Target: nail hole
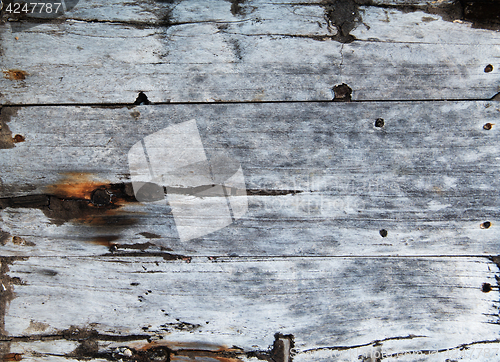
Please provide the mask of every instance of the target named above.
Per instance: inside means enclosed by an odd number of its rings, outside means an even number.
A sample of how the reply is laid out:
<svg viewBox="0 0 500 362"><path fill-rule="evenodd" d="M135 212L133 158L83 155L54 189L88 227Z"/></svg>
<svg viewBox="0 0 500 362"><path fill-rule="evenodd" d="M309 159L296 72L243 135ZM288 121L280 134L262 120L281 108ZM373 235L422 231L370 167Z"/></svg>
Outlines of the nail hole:
<svg viewBox="0 0 500 362"><path fill-rule="evenodd" d="M374 127L380 128L384 127L385 124L384 119L380 118L377 118L374 125L376 126Z"/></svg>
<svg viewBox="0 0 500 362"><path fill-rule="evenodd" d="M91 195L91 200L92 204L98 207L102 207L111 204L111 195L104 189L97 189L96 191L95 189Z"/></svg>
<svg viewBox="0 0 500 362"><path fill-rule="evenodd" d="M483 283L482 286L482 292L487 293L491 291L492 289L491 284L487 283Z"/></svg>
<svg viewBox="0 0 500 362"><path fill-rule="evenodd" d="M139 92L138 96L134 103L134 105L147 105L151 104L151 103L148 98L144 92Z"/></svg>
<svg viewBox="0 0 500 362"><path fill-rule="evenodd" d="M382 237L387 237L388 233L387 230L383 229L382 228L379 232Z"/></svg>
<svg viewBox="0 0 500 362"><path fill-rule="evenodd" d="M479 226L483 229L487 229L491 226L491 222L487 221L484 222Z"/></svg>
<svg viewBox="0 0 500 362"><path fill-rule="evenodd" d="M493 70L493 66L490 64L489 64L484 68L484 72L487 73L492 72Z"/></svg>
<svg viewBox="0 0 500 362"><path fill-rule="evenodd" d="M334 96L333 101L340 102L350 102L351 100L352 90L347 84L343 83L342 84L334 86L332 90L333 90Z"/></svg>
<svg viewBox="0 0 500 362"><path fill-rule="evenodd" d="M17 134L16 134L13 139L13 142L16 143L23 142L25 141L25 137L21 135Z"/></svg>
<svg viewBox="0 0 500 362"><path fill-rule="evenodd" d="M486 130L491 130L493 125L492 123L486 123L485 125L484 123L483 129Z"/></svg>

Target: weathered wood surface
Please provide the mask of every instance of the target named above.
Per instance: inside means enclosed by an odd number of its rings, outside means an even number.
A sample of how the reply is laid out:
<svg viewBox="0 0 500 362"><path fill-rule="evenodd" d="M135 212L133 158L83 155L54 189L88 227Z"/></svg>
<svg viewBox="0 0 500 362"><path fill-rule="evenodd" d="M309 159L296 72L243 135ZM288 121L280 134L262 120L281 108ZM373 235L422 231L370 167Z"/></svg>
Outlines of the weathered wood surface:
<svg viewBox="0 0 500 362"><path fill-rule="evenodd" d="M31 351L42 351L49 339L66 342L56 353L84 357L99 357L119 346L143 346L152 341L175 349L186 343L191 348L200 348L200 340L208 345L233 347L244 356L246 352L267 351L277 332L295 335L294 355L297 360L331 360L336 356L357 360L357 356L381 349L386 355L415 350L437 351L479 341L491 348L498 330L497 293L485 293L480 290L483 282L495 283L496 265L486 259L470 258L316 258L194 258L189 261L166 261L159 257L124 258L120 257L94 258L32 258L16 261L10 268L10 273L19 277L15 299L5 317L5 326L12 341L11 351L31 357L45 357L51 352L33 356ZM100 343L93 350L77 349L86 339ZM75 326L88 326L87 336L68 332ZM467 351L454 351L459 356L467 356ZM477 344L470 347L480 348L485 345ZM379 346L372 346L379 340Z"/></svg>
<svg viewBox="0 0 500 362"><path fill-rule="evenodd" d="M497 47L500 39L498 32L472 27L475 23L460 20L447 6L446 2L438 2L435 6L425 5L420 1L381 1L373 6L359 6L352 1L304 2L254 1L250 3L218 1L209 2L187 1L170 4L165 2L123 3L118 1L106 4L82 1L63 17L21 32L12 32L18 22L6 21L0 28L1 47L0 61L6 77L0 80L1 102L15 104L108 103L132 103L139 91L145 91L153 102L279 101L284 100L331 100L333 86L346 82L353 90L353 100L439 99L489 99L499 92ZM348 6L356 16L343 13ZM340 29L334 23L346 18ZM484 71L488 64L494 65L491 72ZM13 73L8 71L20 70L26 73Z"/></svg>
<svg viewBox="0 0 500 362"><path fill-rule="evenodd" d="M32 361L181 361L228 362L264 360L274 362L331 361L499 361L498 246L499 190L498 103L490 99L498 92L498 16L494 2L393 0L359 1L149 1L83 1L64 16L44 23L11 19L2 11L0 27L0 104L0 359ZM204 149L210 155L223 150L242 165L249 210L231 225L198 238L181 242L171 208L161 203L139 203L134 196L127 155L132 146L163 128L195 118ZM331 102L334 86L345 82L352 88L353 103ZM154 103L182 103L132 106L140 90ZM176 185L181 195L191 185ZM214 220L225 216L214 211ZM487 5L490 15L480 14Z"/></svg>
<svg viewBox="0 0 500 362"><path fill-rule="evenodd" d="M498 312L496 289L484 294L483 288L496 285L497 266L485 257L498 251L497 224L497 128L484 129L485 123L494 123L498 113L497 102L335 103L174 105L108 108L96 107L30 107L1 109L12 135L23 135L24 141L2 150L2 229L7 235L2 255L13 255L8 272L15 295L4 317L10 353L22 353L25 358L54 359L54 355L113 359L118 346L128 346L133 352L160 336L170 352L179 347L173 342L195 343L186 348L206 350L199 342L217 346L238 346L242 350L223 352L244 360L253 353L268 353L275 332L295 335L295 360L351 360L378 350L377 340L381 340L384 355L424 350L429 360L442 357L444 352L467 358L459 346L472 343L477 353L486 345L496 343ZM89 207L78 213L70 208L55 209L57 199L88 204L93 190L102 185L114 190L130 182L127 155L131 146L147 135L187 119L196 119L206 151L225 149L242 164L249 194L249 213L223 230L186 242L178 241L173 220L164 207L130 202L105 214ZM94 337L67 337L72 325L83 328ZM384 127L375 127L376 118L384 118ZM42 202L51 197L52 212ZM384 255L407 255L403 257L380 258ZM45 328L41 331L30 327L30 323ZM380 228L388 231L387 237L380 236ZM410 257L414 255L436 255L440 257ZM492 223L488 229L480 226L486 221ZM318 205L329 205L328 210L318 209Z"/></svg>
<svg viewBox="0 0 500 362"><path fill-rule="evenodd" d="M8 243L3 248L4 255L84 255L105 253L111 244L133 248L162 247L181 255L328 255L493 255L499 247L496 226L500 220L498 207L499 135L497 125L486 131L483 124L497 122L499 110L498 102L356 103L331 103L317 104L172 105L109 109L88 107L6 108L3 113L13 113L8 124L13 135L20 133L26 140L2 151L0 162L2 186L0 196L3 231L22 238L26 242ZM245 216L228 227L194 240L184 242L179 240L169 206L135 202L133 194L119 196L130 183L127 155L133 144L162 128L195 118L207 153L224 150L242 164L247 189L249 209ZM122 198L105 209L88 205L93 191L102 185ZM375 127L376 118L384 118L384 127ZM388 237L380 237L380 229L387 229ZM488 228L481 227L485 221L493 225Z"/></svg>

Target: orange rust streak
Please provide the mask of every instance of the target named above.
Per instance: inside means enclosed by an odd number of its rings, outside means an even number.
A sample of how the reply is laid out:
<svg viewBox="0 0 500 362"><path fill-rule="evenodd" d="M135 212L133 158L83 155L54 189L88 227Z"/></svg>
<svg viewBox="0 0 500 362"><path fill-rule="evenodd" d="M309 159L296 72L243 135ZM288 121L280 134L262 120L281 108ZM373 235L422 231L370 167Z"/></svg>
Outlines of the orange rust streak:
<svg viewBox="0 0 500 362"><path fill-rule="evenodd" d="M147 350L151 348L163 346L168 348L173 351L178 351L183 350L183 352L188 352L191 350L196 351L213 352L217 353L224 352L241 352L240 349L233 348L229 348L223 345L218 345L206 343L188 342L179 342L157 341L153 341L155 342L148 343L137 349L142 350Z"/></svg>
<svg viewBox="0 0 500 362"><path fill-rule="evenodd" d="M17 69L11 69L9 70L4 70L3 72L4 74L4 78L11 80L24 80L28 74L26 71L24 71Z"/></svg>
<svg viewBox="0 0 500 362"><path fill-rule="evenodd" d="M194 353L191 353L187 355L181 355L177 356L175 355L171 355L170 360L171 361L186 361L186 357L192 360L196 361L198 356L199 357L203 357L212 359L216 360L220 362L241 362L242 360L238 358L224 357L215 355L212 351L208 353L202 353L198 354Z"/></svg>
<svg viewBox="0 0 500 362"><path fill-rule="evenodd" d="M3 359L2 357L3 361L21 361L22 359L22 354L18 353L9 353L5 355L4 354Z"/></svg>
<svg viewBox="0 0 500 362"><path fill-rule="evenodd" d="M99 187L103 187L107 183L100 181L92 180L93 175L88 173L78 173L73 172L65 174L65 177L56 184L48 186L47 189L48 193L52 194L58 197L65 198L77 198L90 200L92 192Z"/></svg>
<svg viewBox="0 0 500 362"><path fill-rule="evenodd" d="M213 358L221 362L232 362L241 361L240 359L236 358L230 358L224 357L214 356L211 358Z"/></svg>

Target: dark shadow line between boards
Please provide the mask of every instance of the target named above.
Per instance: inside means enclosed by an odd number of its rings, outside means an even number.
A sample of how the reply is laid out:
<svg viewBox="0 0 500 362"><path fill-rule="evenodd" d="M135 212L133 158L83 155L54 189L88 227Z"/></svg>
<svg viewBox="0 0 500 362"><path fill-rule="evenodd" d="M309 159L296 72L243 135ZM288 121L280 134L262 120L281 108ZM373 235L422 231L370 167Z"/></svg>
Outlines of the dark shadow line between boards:
<svg viewBox="0 0 500 362"><path fill-rule="evenodd" d="M247 104L299 104L330 103L334 104L365 103L421 103L444 102L480 102L497 101L497 96L499 93L491 98L461 98L439 99L378 99L356 100L346 101L324 100L274 100L252 101L215 101L211 102L203 101L182 101L152 102L146 106L168 105L210 105ZM0 108L8 108L21 107L25 108L32 107L88 107L111 108L118 108L125 107L134 108L138 106L145 106L147 104L121 103L122 102L114 103L108 103L25 103L18 104L12 103L4 104L0 104Z"/></svg>
<svg viewBox="0 0 500 362"><path fill-rule="evenodd" d="M492 259L498 255L488 254L474 254L466 255L464 254L448 255L428 254L430 255L421 254L417 255L326 255L247 255L235 256L213 255L190 255L184 257L192 259L207 259L213 263L217 263L254 261L276 259L452 259L456 258L463 259L467 258L476 259L489 259L493 263ZM89 255L18 255L12 256L6 255L0 256L0 258L32 258L80 258L84 259L93 258L97 259L104 258L121 258L128 257L132 258L151 257L161 257L173 254L143 251L141 254L135 253L112 253ZM187 262L183 259L178 259L165 260L165 262Z"/></svg>

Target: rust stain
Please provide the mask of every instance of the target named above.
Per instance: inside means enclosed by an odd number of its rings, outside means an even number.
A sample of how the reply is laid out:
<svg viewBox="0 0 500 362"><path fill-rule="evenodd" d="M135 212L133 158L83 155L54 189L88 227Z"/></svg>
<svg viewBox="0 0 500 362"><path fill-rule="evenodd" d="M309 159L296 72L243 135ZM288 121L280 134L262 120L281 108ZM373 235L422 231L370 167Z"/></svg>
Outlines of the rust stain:
<svg viewBox="0 0 500 362"><path fill-rule="evenodd" d="M24 354L18 353L9 353L5 355L4 354L3 360L6 361L20 361L23 359L22 356Z"/></svg>
<svg viewBox="0 0 500 362"><path fill-rule="evenodd" d="M92 192L99 187L105 187L106 183L107 182L96 180L94 175L89 173L73 172L70 172L63 174L64 176L57 184L51 185L46 188L47 192L52 195L63 198L76 198L90 200Z"/></svg>
<svg viewBox="0 0 500 362"><path fill-rule="evenodd" d="M15 143L25 142L23 141L25 141L25 137L21 135L17 134L13 137L12 141Z"/></svg>
<svg viewBox="0 0 500 362"><path fill-rule="evenodd" d="M47 186L45 190L49 198L48 205L41 208L44 214L57 224L61 224L68 221L74 221L78 223L99 226L106 226L111 224L115 226L123 226L135 224L136 220L126 213L120 211L119 208L131 202L136 202L131 185L129 184L113 184L103 180L98 179L95 175L89 173L73 172L63 174L63 178L55 184ZM105 243L111 240L97 239L96 243Z"/></svg>
<svg viewBox="0 0 500 362"><path fill-rule="evenodd" d="M4 78L11 80L24 80L28 74L27 72L22 70L16 69L11 69L9 70L5 70L3 71L4 75Z"/></svg>
<svg viewBox="0 0 500 362"><path fill-rule="evenodd" d="M8 353L3 356L3 361L20 361L23 359L22 356L24 354L18 353Z"/></svg>
<svg viewBox="0 0 500 362"><path fill-rule="evenodd" d="M226 346L203 343L189 342L178 342L156 341L147 344L139 348L137 352L152 352L156 350L163 350L166 348L170 353L170 361L181 360L185 361L187 357L191 360L196 360L199 358L208 358L216 360L220 362L238 362L243 361L237 356L241 355L245 355L245 353L242 349L235 347L230 348Z"/></svg>

